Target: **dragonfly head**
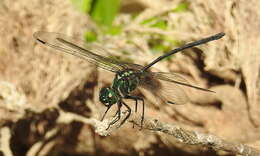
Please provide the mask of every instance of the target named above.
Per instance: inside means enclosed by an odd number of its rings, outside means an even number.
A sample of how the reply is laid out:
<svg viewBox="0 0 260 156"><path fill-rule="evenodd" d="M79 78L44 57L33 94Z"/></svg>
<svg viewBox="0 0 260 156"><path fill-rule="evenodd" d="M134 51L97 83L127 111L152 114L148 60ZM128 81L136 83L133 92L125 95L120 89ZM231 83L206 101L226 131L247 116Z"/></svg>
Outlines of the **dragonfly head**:
<svg viewBox="0 0 260 156"><path fill-rule="evenodd" d="M100 92L99 98L100 102L106 106L107 107L112 105L116 103L116 101L117 103L119 99L117 95L114 90L109 87L105 87L101 89Z"/></svg>

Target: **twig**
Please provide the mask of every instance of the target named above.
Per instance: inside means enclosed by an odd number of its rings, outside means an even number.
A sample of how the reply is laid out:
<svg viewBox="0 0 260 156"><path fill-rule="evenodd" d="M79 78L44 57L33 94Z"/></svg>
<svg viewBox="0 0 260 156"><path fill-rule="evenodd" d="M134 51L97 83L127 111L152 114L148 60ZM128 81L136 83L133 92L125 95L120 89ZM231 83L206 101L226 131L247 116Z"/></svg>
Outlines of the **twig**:
<svg viewBox="0 0 260 156"><path fill-rule="evenodd" d="M232 143L219 138L219 137L209 134L200 133L200 132L186 130L177 125L173 124L168 124L158 121L160 120L146 118L144 121L143 129L146 129L154 131L162 132L166 134L174 136L177 140L183 143L191 145L203 145L212 148L216 150L221 150L229 152L233 154L239 154L245 156L260 156L260 152L259 150L240 143ZM139 126L140 126L140 115L136 113L135 114L134 113L129 121Z"/></svg>
<svg viewBox="0 0 260 156"><path fill-rule="evenodd" d="M55 137L56 137L59 132L55 127L54 129L52 129L46 133L45 137L41 140L40 140L33 145L31 147L28 151L26 155L27 156L42 156L46 155L50 152L52 148L55 144L56 142L53 141Z"/></svg>
<svg viewBox="0 0 260 156"><path fill-rule="evenodd" d="M219 137L209 134L200 133L200 132L186 130L177 125L173 124L167 124L160 121L156 119L152 119L145 117L142 128L148 130L161 132L170 135L174 136L177 140L185 144L194 145L203 145L212 148L216 150L221 150L229 152L233 154L239 154L245 156L260 156L260 151L256 149L243 144L237 143L232 143L219 138ZM76 114L70 113L60 112L60 118L57 122L69 122L73 120L81 121L86 124L89 124L95 127L96 133L103 136L109 135L110 133L115 131L119 127L120 121L119 121L113 125L107 130L107 127L110 122L114 120L111 118L102 122L96 119L87 119ZM137 113L132 113L132 114L128 121L140 127L140 123L141 115ZM125 117L126 113L122 111L121 116L121 120Z"/></svg>
<svg viewBox="0 0 260 156"><path fill-rule="evenodd" d="M0 149L2 153L3 154L7 156L13 156L13 154L10 148L10 144L11 132L9 128L7 127L3 127L2 129L1 127L0 134Z"/></svg>
<svg viewBox="0 0 260 156"><path fill-rule="evenodd" d="M81 122L85 124L92 125L94 128L95 126L95 132L102 136L103 136L111 135L109 134L117 128L115 126L111 126L111 128L107 129L107 128L109 124L112 120L112 118L110 119L106 119L101 122L100 120L92 118L86 118L82 116L73 113L67 112L65 112L61 110L59 113L60 115L57 121L59 123L69 123L73 121L77 121Z"/></svg>

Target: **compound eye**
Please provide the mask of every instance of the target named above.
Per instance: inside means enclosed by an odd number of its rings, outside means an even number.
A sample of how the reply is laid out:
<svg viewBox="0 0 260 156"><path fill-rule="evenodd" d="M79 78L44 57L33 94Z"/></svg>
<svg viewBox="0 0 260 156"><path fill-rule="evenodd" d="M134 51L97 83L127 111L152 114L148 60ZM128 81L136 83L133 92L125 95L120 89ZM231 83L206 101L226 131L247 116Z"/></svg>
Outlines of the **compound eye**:
<svg viewBox="0 0 260 156"><path fill-rule="evenodd" d="M106 106L109 106L116 103L118 100L118 99L115 93L112 89L108 87L105 87L100 90L99 100L102 101L100 102Z"/></svg>

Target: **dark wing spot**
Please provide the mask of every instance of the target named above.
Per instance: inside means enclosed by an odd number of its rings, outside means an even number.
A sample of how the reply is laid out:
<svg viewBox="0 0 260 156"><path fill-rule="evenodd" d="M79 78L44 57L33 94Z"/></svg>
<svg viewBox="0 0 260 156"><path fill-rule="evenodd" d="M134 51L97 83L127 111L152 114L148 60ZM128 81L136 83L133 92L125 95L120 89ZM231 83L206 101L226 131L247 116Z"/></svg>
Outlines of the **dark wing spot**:
<svg viewBox="0 0 260 156"><path fill-rule="evenodd" d="M37 38L37 41L43 44L46 44L46 42L44 42L44 41Z"/></svg>

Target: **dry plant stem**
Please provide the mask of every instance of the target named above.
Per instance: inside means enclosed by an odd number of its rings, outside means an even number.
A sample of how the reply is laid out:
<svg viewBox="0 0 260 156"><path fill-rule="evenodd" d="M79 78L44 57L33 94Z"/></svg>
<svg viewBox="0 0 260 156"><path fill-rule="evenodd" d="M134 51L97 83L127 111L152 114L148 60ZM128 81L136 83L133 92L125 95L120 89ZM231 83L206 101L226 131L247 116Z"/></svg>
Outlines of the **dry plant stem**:
<svg viewBox="0 0 260 156"><path fill-rule="evenodd" d="M56 144L55 139L59 134L59 130L55 128L47 132L44 138L33 145L32 146L28 151L26 155L27 156L41 156L48 155L48 154L54 146Z"/></svg>
<svg viewBox="0 0 260 156"><path fill-rule="evenodd" d="M186 130L177 125L173 124L169 124L163 123L156 119L152 119L145 117L143 124L143 129L149 129L147 130L162 132L169 135L173 136L181 142L186 144L193 145L203 145L216 150L221 150L229 152L233 154L239 154L245 156L260 156L260 151L256 149L243 144L237 143L233 143L223 140L216 136L193 131ZM81 121L86 124L89 124L95 126L96 132L100 135L105 136L109 134L117 129L120 123L120 121L111 126L108 130L106 129L109 123L115 119L111 118L102 122L98 120L94 119L86 119L77 115L70 113L60 112L61 114L60 118L66 119L66 122L73 120ZM133 123L138 126L141 127L140 123L141 115L137 113L132 113L128 121ZM123 111L121 115L121 121L127 113ZM62 122L65 120L60 120L58 121Z"/></svg>
<svg viewBox="0 0 260 156"><path fill-rule="evenodd" d="M10 148L10 144L11 132L9 128L7 127L3 127L2 129L1 127L0 134L0 149L2 153L3 154L7 156L13 156L13 154Z"/></svg>
<svg viewBox="0 0 260 156"><path fill-rule="evenodd" d="M203 145L216 150L221 150L229 152L233 154L239 154L245 156L260 156L260 151L254 148L249 147L245 145L237 143L232 143L219 138L216 136L188 130L186 130L177 125L173 124L169 124L163 123L156 119L152 119L145 117L143 124L143 129L154 131L162 132L166 134L174 136L178 140L183 143L191 145ZM95 127L96 131L100 135L105 136L109 135L113 131L117 130L120 123L120 121L114 124L107 130L107 127L110 122L114 120L111 118L102 122L96 119L87 119L76 114L60 111L60 116L57 122L60 123L68 123L72 121L80 121L86 124L89 124ZM128 121L131 122L140 127L140 123L141 115L137 113L132 113ZM121 120L125 118L126 112L122 112L121 116Z"/></svg>
<svg viewBox="0 0 260 156"><path fill-rule="evenodd" d="M245 156L260 156L260 151L256 149L243 144L237 143L232 143L219 138L216 136L193 131L186 130L177 125L173 124L169 124L163 123L159 121L156 119L152 119L146 118L144 121L143 129L147 129L149 130L162 132L166 134L171 135L178 139L180 142L191 145L203 145L212 148L216 150L221 150L229 152L233 154L239 154ZM139 126L140 126L140 115L138 114L132 114L132 116L130 120L129 121Z"/></svg>

